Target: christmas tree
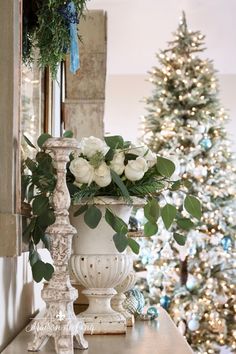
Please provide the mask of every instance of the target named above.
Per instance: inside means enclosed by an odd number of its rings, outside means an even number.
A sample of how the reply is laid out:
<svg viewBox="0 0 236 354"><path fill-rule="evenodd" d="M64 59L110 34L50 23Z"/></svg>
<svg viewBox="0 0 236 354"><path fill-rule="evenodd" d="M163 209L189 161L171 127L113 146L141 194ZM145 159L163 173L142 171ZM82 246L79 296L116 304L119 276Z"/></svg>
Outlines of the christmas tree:
<svg viewBox="0 0 236 354"><path fill-rule="evenodd" d="M166 194L165 201L175 201L175 205L181 205L186 187L200 198L203 205L203 215L200 221L196 220L195 225L188 219L184 208L177 210L177 222L167 231L159 227L158 234L150 239L143 239L140 258L147 271L147 295L149 304L160 303L169 313L196 353L220 353L219 346L227 346L236 354L235 302L236 298L235 289L235 199L236 175L225 127L228 118L220 102L218 95L218 83L212 61L200 58L197 54L204 50L203 46L204 36L198 31L190 31L187 26L184 13L173 39L167 49L158 53L159 66L154 68L150 75L150 80L154 86L152 96L146 100L148 113L143 119L144 140L149 147L160 155L170 158L177 155L178 161L174 160L177 166L176 181L173 187L173 191ZM183 177L186 182L182 186L178 181L178 175ZM182 246L175 242L176 236L180 242ZM145 289L144 281L140 288Z"/></svg>

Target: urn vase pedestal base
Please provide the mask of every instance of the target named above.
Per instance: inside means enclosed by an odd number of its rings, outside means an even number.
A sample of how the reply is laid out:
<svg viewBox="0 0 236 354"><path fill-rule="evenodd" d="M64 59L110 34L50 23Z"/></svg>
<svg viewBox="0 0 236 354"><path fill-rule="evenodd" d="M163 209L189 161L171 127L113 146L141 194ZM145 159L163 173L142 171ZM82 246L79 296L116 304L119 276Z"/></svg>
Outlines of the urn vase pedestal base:
<svg viewBox="0 0 236 354"><path fill-rule="evenodd" d="M111 299L117 292L112 288L103 289L92 289L84 290L83 293L89 300L89 308L78 316L78 318L82 319L85 326L85 334L111 334L120 333L118 334L126 333L126 321L125 317L121 314L113 310L110 305Z"/></svg>
<svg viewBox="0 0 236 354"><path fill-rule="evenodd" d="M123 281L123 282L116 286L115 289L117 293L112 299L111 302L112 308L124 316L126 320L126 325L127 327L131 327L133 326L135 321L134 317L135 316L126 310L123 306L124 301L126 300L126 296L124 293L129 290L133 288L135 284L137 279L136 274L134 270L132 270L128 275Z"/></svg>
<svg viewBox="0 0 236 354"><path fill-rule="evenodd" d="M116 311L118 312L125 318L127 327L131 327L135 324L134 316L122 307L124 306L122 305L126 298L126 296L122 293L118 293L120 294L115 295L113 299L112 300L112 308Z"/></svg>
<svg viewBox="0 0 236 354"><path fill-rule="evenodd" d="M82 319L85 324L85 334L103 334L126 333L126 320L122 314L111 308L111 298L117 293L114 287L121 282L122 282L129 272L132 266L132 258L125 254L116 254L90 255L72 255L71 260L71 264L73 271L79 279L80 283L87 288L82 293L89 299L89 306L87 310L79 314L78 318Z"/></svg>

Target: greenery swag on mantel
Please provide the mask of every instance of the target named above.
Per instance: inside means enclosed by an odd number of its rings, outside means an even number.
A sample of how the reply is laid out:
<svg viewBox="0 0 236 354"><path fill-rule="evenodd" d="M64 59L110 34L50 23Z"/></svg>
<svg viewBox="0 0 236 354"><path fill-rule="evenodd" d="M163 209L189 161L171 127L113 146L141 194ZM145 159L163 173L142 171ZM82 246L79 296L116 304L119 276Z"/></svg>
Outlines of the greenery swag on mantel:
<svg viewBox="0 0 236 354"><path fill-rule="evenodd" d="M42 69L49 67L54 80L56 77L58 64L64 60L70 47L70 33L68 25L68 21L62 13L61 9L67 5L70 1L60 0L23 0L23 63L27 65L31 64L35 59L34 55L37 54L37 61L40 68ZM86 8L86 0L73 0L78 17L78 23Z"/></svg>
<svg viewBox="0 0 236 354"><path fill-rule="evenodd" d="M175 170L175 165L171 160L155 155L146 146L133 146L130 141L124 141L121 136L108 136L103 140L92 137L82 139L78 150L71 154L70 161L67 166L67 184L73 204L82 204L75 213L74 217L84 213L84 221L92 229L96 228L100 221L102 216L101 212L92 201L95 197L106 196L124 198L127 204L132 204L132 197L144 198L144 213L146 220L144 227L144 236L154 236L158 230L158 222L161 218L167 230L175 222L181 217L175 206L165 201L165 191L182 189L186 194L182 207L193 219L186 217L184 221L193 227L201 218L201 204L197 198L188 194L189 183L185 180L175 180L171 178ZM54 223L55 219L53 207L51 201L56 182L56 175L52 158L42 145L52 136L48 134L42 134L37 141L38 147L34 146L25 135L25 139L29 146L37 151L34 159L26 158L22 163L22 200L30 205L29 221L23 236L29 240L29 260L31 265L34 280L38 282L44 279L49 280L54 272L51 264L43 262L37 250L37 246L40 241L50 250L50 240L47 234L47 227ZM137 242L128 236L128 225L120 218L113 214L108 205L105 215L105 220L115 232L113 239L118 251L122 252L129 246L135 254L139 254L139 246ZM179 245L185 245L186 237L177 232L172 235ZM72 137L72 132L68 131L64 133L64 137Z"/></svg>

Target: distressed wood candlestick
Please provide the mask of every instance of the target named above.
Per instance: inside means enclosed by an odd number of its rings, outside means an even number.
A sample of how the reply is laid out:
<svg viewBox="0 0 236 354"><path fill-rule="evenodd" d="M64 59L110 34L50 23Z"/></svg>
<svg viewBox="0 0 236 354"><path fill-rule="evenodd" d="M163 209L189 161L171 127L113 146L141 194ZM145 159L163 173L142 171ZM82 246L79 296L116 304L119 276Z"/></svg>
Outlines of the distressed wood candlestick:
<svg viewBox="0 0 236 354"><path fill-rule="evenodd" d="M70 197L66 182L66 164L69 160L69 153L77 148L77 143L75 139L67 138L49 138L43 146L53 153L57 175L57 181L55 190L53 194L53 203L56 219L54 224L48 227L47 232L50 236L51 242L51 254L53 259L55 271L47 286L42 290L42 297L47 306L42 318L37 318L33 321L32 328L34 331L34 340L28 346L28 351L38 351L47 341L50 337L54 337L56 354L74 354L74 346L80 349L85 349L89 347L83 336L84 332L84 328L82 320L76 317L73 308L73 303L78 295L78 291L71 286L68 268L68 264L71 254L72 236L77 233L74 227L69 223L68 210L70 206Z"/></svg>

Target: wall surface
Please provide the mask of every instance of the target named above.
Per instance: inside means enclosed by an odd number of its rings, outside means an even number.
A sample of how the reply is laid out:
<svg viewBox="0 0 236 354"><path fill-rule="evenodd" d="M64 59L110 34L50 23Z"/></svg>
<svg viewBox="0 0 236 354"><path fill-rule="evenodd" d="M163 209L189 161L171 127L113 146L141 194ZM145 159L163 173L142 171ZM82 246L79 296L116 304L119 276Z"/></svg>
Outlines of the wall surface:
<svg viewBox="0 0 236 354"><path fill-rule="evenodd" d="M153 87L146 75L109 75L107 79L105 113L105 133L120 134L127 139L134 141L141 136L141 118L145 113L145 104L143 101L144 97L151 96ZM219 75L220 93L221 102L225 109L227 109L230 119L228 127L229 137L231 138L233 149L236 153L236 102L235 98L236 86L236 75Z"/></svg>
<svg viewBox="0 0 236 354"><path fill-rule="evenodd" d="M44 303L41 298L40 293L43 284L37 284L32 281L31 270L28 261L28 253L23 253L21 256L8 258L4 257L0 258L0 302L1 306L0 311L0 353L6 345L13 339L18 332L22 330L32 316L35 311L43 307ZM43 260L50 259L46 250L40 250Z"/></svg>
<svg viewBox="0 0 236 354"><path fill-rule="evenodd" d="M220 73L226 74L236 73L236 37L235 24L236 0L92 0L87 3L89 9L102 9L108 12L108 52L107 75L118 75L145 74L152 66L156 64L155 53L160 49L166 47L167 42L172 39L172 34L177 28L179 19L183 10L185 11L189 28L193 30L200 30L206 37L206 44L207 50L204 55L214 60L216 67Z"/></svg>
<svg viewBox="0 0 236 354"><path fill-rule="evenodd" d="M107 52L107 17L105 12L101 10L92 10L87 13L85 18L80 20L79 27L79 32L83 40L80 44L80 68L74 76L69 69L70 63L69 56L67 56L66 65L65 95L64 110L64 115L65 129L73 131L73 136L78 139L92 135L102 138L104 134L104 123L103 119L104 115L106 74Z"/></svg>
<svg viewBox="0 0 236 354"><path fill-rule="evenodd" d="M105 120L105 132L119 133L133 140L138 136L139 117L145 113L144 105L141 101L143 97L151 95L152 86L146 81L148 71L157 63L155 55L160 49L165 49L168 41L173 38L172 34L177 28L182 11L185 11L189 29L200 30L205 36L206 50L202 55L213 60L215 67L219 72L220 84L221 88L220 93L223 105L228 108L231 119L229 130L233 140L236 141L236 102L235 98L236 86L236 37L235 24L236 0L230 0L112 0L95 0L88 2L88 9L102 9L107 11L108 19L108 51ZM236 151L236 142L233 150Z"/></svg>

